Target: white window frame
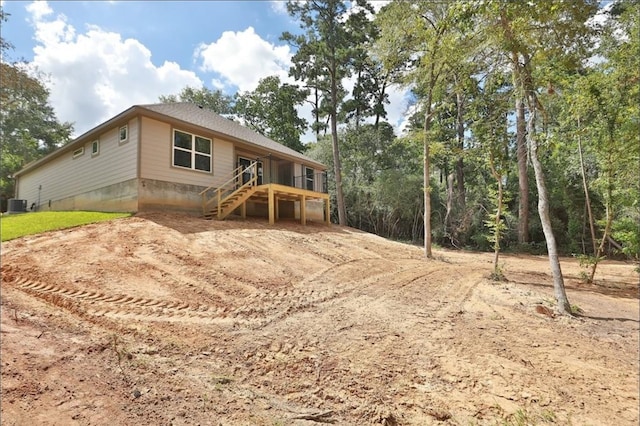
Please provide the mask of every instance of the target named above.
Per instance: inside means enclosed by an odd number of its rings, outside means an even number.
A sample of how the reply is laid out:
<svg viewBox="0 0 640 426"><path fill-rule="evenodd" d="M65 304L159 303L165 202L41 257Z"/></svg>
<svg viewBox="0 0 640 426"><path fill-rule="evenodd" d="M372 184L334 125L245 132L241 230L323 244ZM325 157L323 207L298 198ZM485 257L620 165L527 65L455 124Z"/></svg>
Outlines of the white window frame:
<svg viewBox="0 0 640 426"><path fill-rule="evenodd" d="M305 166L304 169L304 189L315 191L315 169ZM312 171L311 177L310 179L307 173L308 169ZM309 189L309 182L311 182L311 189Z"/></svg>
<svg viewBox="0 0 640 426"><path fill-rule="evenodd" d="M77 158L83 155L84 153L84 146L73 151L72 158Z"/></svg>
<svg viewBox="0 0 640 426"><path fill-rule="evenodd" d="M212 174L213 172L213 139L186 131L174 128L172 134L173 135L171 148L172 152L172 166L179 168L203 173ZM191 149L182 148L175 145L176 132L179 132L191 136ZM191 166L188 167L176 164L175 154L176 150L190 153L190 160ZM207 157L209 157L209 170L204 170L196 168L196 155ZM195 147L196 145L196 138L200 138L209 142L209 153L205 153L200 151L196 151Z"/></svg>
<svg viewBox="0 0 640 426"><path fill-rule="evenodd" d="M100 141L98 140L94 140L93 142L92 140L91 153L92 157L99 155L100 151Z"/></svg>
<svg viewBox="0 0 640 426"><path fill-rule="evenodd" d="M120 127L118 132L119 138L119 143L122 144L128 142L128 135L129 137L128 130L128 125L125 125ZM123 136L123 129L124 131L124 139Z"/></svg>

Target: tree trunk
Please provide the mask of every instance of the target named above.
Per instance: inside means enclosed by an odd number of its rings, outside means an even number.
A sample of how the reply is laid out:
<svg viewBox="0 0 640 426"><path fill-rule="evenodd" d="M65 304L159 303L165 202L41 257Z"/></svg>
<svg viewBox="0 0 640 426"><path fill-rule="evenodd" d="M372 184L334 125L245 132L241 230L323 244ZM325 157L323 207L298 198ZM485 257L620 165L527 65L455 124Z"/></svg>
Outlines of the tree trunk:
<svg viewBox="0 0 640 426"><path fill-rule="evenodd" d="M515 111L516 109L516 140L518 167L519 193L518 202L518 243L529 243L528 223L529 219L529 196L527 162L526 127L524 97L528 94L527 90L532 90L525 81L531 82L531 76L526 71L520 61L520 56L515 47L515 37L512 30L510 21L506 13L506 9L503 7L500 12L500 23L503 29L506 40L509 45L512 77L516 98ZM528 57L525 57L523 63L528 64Z"/></svg>
<svg viewBox="0 0 640 426"><path fill-rule="evenodd" d="M589 284L593 282L598 264L604 251L605 242L609 237L613 219L609 203L608 203L606 207L606 223L602 239L598 248L596 252L590 276L588 280Z"/></svg>
<svg viewBox="0 0 640 426"><path fill-rule="evenodd" d="M495 172L494 175L497 181L498 185L498 191L497 206L495 220L495 231L494 254L494 278L501 278L501 274L499 268L500 238L501 240L501 224L502 208L503 192L502 177Z"/></svg>
<svg viewBox="0 0 640 426"><path fill-rule="evenodd" d="M360 126L361 114L361 99L355 99L356 103L355 120L355 128L357 132ZM360 68L358 71L355 88L361 85L362 76L362 72Z"/></svg>
<svg viewBox="0 0 640 426"><path fill-rule="evenodd" d="M430 195L431 191L430 182L430 145L428 133L430 129L431 113L431 96L428 96L425 112L423 154L424 160L423 169L424 191L424 233L425 255L426 258L432 258L432 247L431 224L431 202Z"/></svg>
<svg viewBox="0 0 640 426"><path fill-rule="evenodd" d="M557 251L557 247L555 237L553 233L549 211L548 193L546 188L542 166L538 157L538 144L535 134L535 127L537 100L534 94L528 95L529 116L527 128L527 138L529 142L530 156L535 175L537 190L538 188L538 211L544 233L553 280L554 286L554 292L557 304L556 310L561 314L566 315L571 315L571 307L566 294L561 268Z"/></svg>
<svg viewBox="0 0 640 426"><path fill-rule="evenodd" d="M493 279L498 280L503 278L499 270L499 255L500 251L501 229L502 204L503 198L503 192L502 175L496 170L494 158L493 154L490 151L489 162L491 174L497 182L498 190L496 205L496 213L494 219L494 250L493 273Z"/></svg>
<svg viewBox="0 0 640 426"><path fill-rule="evenodd" d="M336 186L336 198L339 224L343 226L347 226L347 221L346 210L342 186L341 165L338 140L337 125L337 109L338 105L337 94L336 67L334 66L332 70L333 74L331 78L331 113L330 115L333 151L334 167Z"/></svg>
<svg viewBox="0 0 640 426"><path fill-rule="evenodd" d="M385 74L380 88L376 100L376 108L374 125L374 129L377 131L379 127L380 117L382 113L379 107L384 105L384 101L385 95L389 74Z"/></svg>
<svg viewBox="0 0 640 426"><path fill-rule="evenodd" d="M319 96L317 85L317 83L316 82L316 87L314 87L314 111L315 125L316 143L320 142L319 141L320 133L320 116L319 118L320 113Z"/></svg>
<svg viewBox="0 0 640 426"><path fill-rule="evenodd" d="M464 211L465 201L464 165L462 154L464 150L464 110L465 108L463 95L460 92L456 94L457 104L457 138L459 153L456 163L457 203L460 211Z"/></svg>
<svg viewBox="0 0 640 426"><path fill-rule="evenodd" d="M517 153L518 175L519 186L518 209L518 242L522 244L529 242L529 235L528 231L529 223L529 191L527 157L526 133L525 110L523 101L520 97L516 97L516 137Z"/></svg>
<svg viewBox="0 0 640 426"><path fill-rule="evenodd" d="M595 256L594 261L589 279L589 282L593 282L598 264L604 251L605 242L609 236L611 229L613 218L613 205L612 201L613 191L613 179L612 172L613 168L612 164L614 160L611 151L607 151L607 170L606 174L607 182L607 189L605 207L606 223L602 238Z"/></svg>
<svg viewBox="0 0 640 426"><path fill-rule="evenodd" d="M449 236L451 238L450 232L451 224L451 216L453 208L454 192L454 184L455 174L450 172L447 176L447 192L446 207L446 211L444 219L444 223L445 231L444 229L445 236Z"/></svg>
<svg viewBox="0 0 640 426"><path fill-rule="evenodd" d="M583 184L583 188L585 195L585 203L587 212L591 235L593 251L593 255L597 257L597 245L593 218L590 200L583 157L582 146L581 141L580 130L580 120L578 117L578 147L581 172Z"/></svg>

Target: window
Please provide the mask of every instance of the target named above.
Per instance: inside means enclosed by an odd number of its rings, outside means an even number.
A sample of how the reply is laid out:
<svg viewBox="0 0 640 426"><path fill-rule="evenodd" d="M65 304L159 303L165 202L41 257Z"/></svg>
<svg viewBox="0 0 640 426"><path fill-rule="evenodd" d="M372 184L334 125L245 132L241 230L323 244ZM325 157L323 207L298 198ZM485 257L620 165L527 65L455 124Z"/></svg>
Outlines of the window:
<svg viewBox="0 0 640 426"><path fill-rule="evenodd" d="M84 147L80 147L82 148L79 148L74 151L73 152L73 158L76 158L82 156L84 153Z"/></svg>
<svg viewBox="0 0 640 426"><path fill-rule="evenodd" d="M306 167L305 168L305 182L306 182L305 186L307 190L314 190L314 169Z"/></svg>
<svg viewBox="0 0 640 426"><path fill-rule="evenodd" d="M120 143L124 143L127 142L128 138L128 126L126 125L119 128L119 141Z"/></svg>
<svg viewBox="0 0 640 426"><path fill-rule="evenodd" d="M95 156L99 154L99 140L96 140L92 142L92 150L91 152L92 156Z"/></svg>
<svg viewBox="0 0 640 426"><path fill-rule="evenodd" d="M211 172L212 154L212 143L211 139L206 138L178 130L174 130L173 153L173 166L182 167L200 171Z"/></svg>

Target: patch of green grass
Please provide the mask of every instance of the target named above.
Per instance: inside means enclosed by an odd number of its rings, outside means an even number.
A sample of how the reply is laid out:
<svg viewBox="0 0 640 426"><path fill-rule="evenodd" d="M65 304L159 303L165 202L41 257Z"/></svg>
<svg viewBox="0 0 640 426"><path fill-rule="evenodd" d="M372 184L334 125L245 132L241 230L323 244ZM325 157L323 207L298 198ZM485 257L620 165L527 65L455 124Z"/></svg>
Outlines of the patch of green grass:
<svg viewBox="0 0 640 426"><path fill-rule="evenodd" d="M516 412L495 423L496 426L530 426L550 424L554 424L559 421L558 416L552 411L547 409L539 413L532 412L526 409L518 409Z"/></svg>
<svg viewBox="0 0 640 426"><path fill-rule="evenodd" d="M571 308L571 313L575 315L578 314L583 314L584 312L582 308L575 304L573 304L569 307Z"/></svg>
<svg viewBox="0 0 640 426"><path fill-rule="evenodd" d="M82 211L48 211L46 212L33 212L11 215L2 215L0 218L0 227L1 241L7 241L29 235L37 234L49 231L65 229L88 224L110 220L118 218L129 217L131 213L113 213Z"/></svg>

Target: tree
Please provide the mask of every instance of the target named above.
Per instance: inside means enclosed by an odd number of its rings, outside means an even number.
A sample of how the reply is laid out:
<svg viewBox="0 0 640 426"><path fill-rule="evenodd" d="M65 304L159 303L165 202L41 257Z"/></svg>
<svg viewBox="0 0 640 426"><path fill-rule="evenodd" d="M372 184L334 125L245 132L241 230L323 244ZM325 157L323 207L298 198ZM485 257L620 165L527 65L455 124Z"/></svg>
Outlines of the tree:
<svg viewBox="0 0 640 426"><path fill-rule="evenodd" d="M346 128L340 131L343 148L342 152L344 156L343 169L345 200L349 208L348 214L350 223L360 229L380 235L384 235L379 219L380 204L376 201L376 181L381 171L389 168L389 160L386 150L395 138L392 127L387 122L381 122L376 129L375 124L364 123L358 126L354 123L350 123Z"/></svg>
<svg viewBox="0 0 640 426"><path fill-rule="evenodd" d="M0 58L1 56L3 63L5 60L5 56L7 51L11 50L14 46L8 41L2 37L0 35ZM9 14L5 13L1 5L0 7L0 24L1 22L5 22L8 20Z"/></svg>
<svg viewBox="0 0 640 426"><path fill-rule="evenodd" d="M505 200L508 198L505 193L504 182L509 170L509 135L507 127L508 123L508 111L509 93L506 75L495 72L488 76L481 88L481 92L473 105L474 111L471 130L474 136L479 142L486 162L497 186L497 190L489 189L489 197L495 208L490 218L486 223L487 227L491 230L489 241L493 243L494 253L494 261L492 277L497 280L504 278L499 265L499 255L501 248L501 240L506 227L504 217Z"/></svg>
<svg viewBox="0 0 640 426"><path fill-rule="evenodd" d="M73 129L72 123L60 123L49 103L49 91L42 82L44 76L23 62L9 63L7 59L7 51L13 48L12 44L0 36L0 53L2 57L0 64L0 140L0 198L3 210L7 199L13 197L15 192L13 174L30 162L38 159L68 142ZM0 22L7 21L9 15L0 8Z"/></svg>
<svg viewBox="0 0 640 426"><path fill-rule="evenodd" d="M607 254L606 244L616 244L618 250L631 254L628 249L635 244L626 238L627 232L618 233L622 238L619 243L612 237L615 228L634 232L626 223L633 220L635 203L635 220L640 219L638 204L638 189L628 183L640 181L638 162L640 158L640 146L637 139L637 127L640 117L637 100L640 93L638 86L640 79L640 61L637 55L640 45L638 29L638 15L640 11L640 3L620 2L612 6L607 15L597 51L601 60L574 76L563 97L562 133L559 138L576 139L580 159L582 176L592 238L593 254L588 260L591 270L587 278L588 282L593 282L599 261ZM591 211L589 188L604 206L604 218L600 221L601 238L597 238ZM589 157L590 163L595 170L587 177L584 156Z"/></svg>
<svg viewBox="0 0 640 426"><path fill-rule="evenodd" d="M316 100L316 117L324 110L329 117L332 141L335 185L339 225L347 225L347 218L342 183L340 149L337 129L339 109L344 97L344 91L341 84L342 79L350 74L350 59L353 52L353 44L348 35L345 19L347 10L345 2L341 0L320 0L301 2L289 0L287 4L288 13L300 21L300 26L306 33L296 36L285 31L281 38L296 47L297 51L291 60L294 64L289 73L298 80L306 81L307 87L312 88L322 99L318 108ZM362 7L369 7L364 0L357 0L357 4Z"/></svg>
<svg viewBox="0 0 640 426"><path fill-rule="evenodd" d="M13 174L30 162L36 160L69 142L73 127L71 123L63 123L59 122L53 109L49 103L49 91L39 79L41 74L32 75L25 63L10 63L1 62L0 67L0 119L0 196L3 201L14 196L14 183Z"/></svg>
<svg viewBox="0 0 640 426"><path fill-rule="evenodd" d="M562 314L570 314L571 310L564 286L564 282L558 256L557 245L550 218L548 190L546 186L543 166L540 157L544 139L537 131L538 115L543 116L545 127L551 121L543 104L540 90L545 89L552 93L554 81L558 72L578 68L584 56L589 33L586 22L597 11L597 1L587 0L562 3L550 2L540 2L532 3L501 0L489 5L486 9L488 13L486 21L488 26L487 32L499 49L510 55L512 69L517 96L523 96L528 110L526 137L538 191L538 211L544 233L553 279L558 312Z"/></svg>
<svg viewBox="0 0 640 426"><path fill-rule="evenodd" d="M464 17L468 12L466 3L452 1L450 2L394 2L384 7L378 15L378 24L382 33L376 46L377 54L381 59L387 70L397 70L401 77L400 82L407 86L412 86L415 94L422 100L424 120L423 125L423 171L424 193L424 237L425 257L432 258L431 204L430 159L431 129L437 103L443 99L438 98L438 87L442 82L444 74L449 68L450 58L455 58L458 53L457 49L462 41L461 34L456 28L457 23L465 22Z"/></svg>
<svg viewBox="0 0 640 426"><path fill-rule="evenodd" d="M281 82L278 76L270 76L260 80L257 88L253 91L236 95L235 108L236 114L244 119L247 125L254 130L299 152L304 152L304 146L300 139L308 124L306 120L299 117L296 107L304 102L308 95L308 91L300 89L296 86Z"/></svg>
<svg viewBox="0 0 640 426"><path fill-rule="evenodd" d="M349 37L354 45L351 61L352 74L355 78L354 86L351 93L351 97L344 102L343 107L346 116L346 120L354 122L357 128L366 117L374 116L374 127L377 129L381 119L386 118L386 112L385 105L388 101L387 91L392 78L391 71L385 69L372 52L372 48L379 35L379 29L374 20L374 16L368 8L360 8L356 11L352 11L347 23L347 30Z"/></svg>
<svg viewBox="0 0 640 426"><path fill-rule="evenodd" d="M158 100L163 103L184 102L194 103L219 114L231 114L234 112L233 101L233 97L225 94L219 90L212 90L205 87L197 88L186 86L179 94L161 95Z"/></svg>

